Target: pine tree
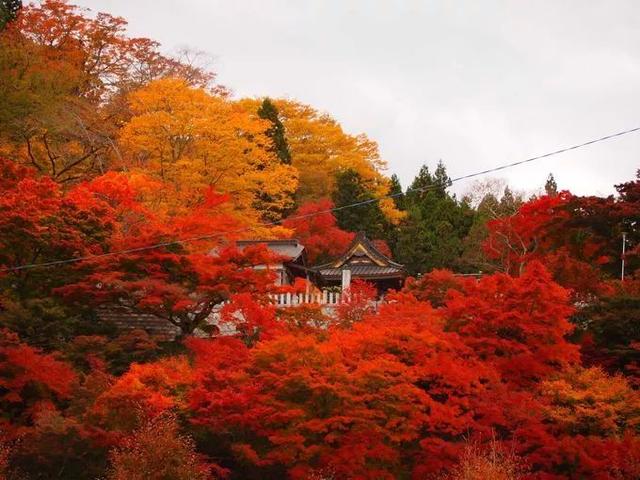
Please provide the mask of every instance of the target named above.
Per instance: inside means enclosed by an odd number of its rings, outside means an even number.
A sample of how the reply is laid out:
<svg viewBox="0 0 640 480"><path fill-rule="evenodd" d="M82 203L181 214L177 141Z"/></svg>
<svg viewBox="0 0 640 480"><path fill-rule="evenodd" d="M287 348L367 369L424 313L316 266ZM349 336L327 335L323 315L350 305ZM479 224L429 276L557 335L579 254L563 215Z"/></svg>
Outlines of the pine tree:
<svg viewBox="0 0 640 480"><path fill-rule="evenodd" d="M436 191L442 196L446 196L446 189L452 185L452 182L446 171L446 168L441 159L437 166L433 176L433 181Z"/></svg>
<svg viewBox="0 0 640 480"><path fill-rule="evenodd" d="M396 174L391 175L389 190L389 195L393 195L393 200L396 207L400 210L404 210L404 197L402 187L399 178Z"/></svg>
<svg viewBox="0 0 640 480"><path fill-rule="evenodd" d="M439 162L433 176L425 164L421 167L406 196L407 217L402 223L397 234L397 241L394 245L394 257L406 266L410 273L415 274L427 272L435 268L457 268L463 248L462 241L466 236L473 222L473 211L467 202L460 202L446 191L451 182L443 163Z"/></svg>
<svg viewBox="0 0 640 480"><path fill-rule="evenodd" d="M558 194L557 184L552 173L550 173L547 178L544 188L547 195L550 196L554 196Z"/></svg>
<svg viewBox="0 0 640 480"><path fill-rule="evenodd" d="M414 179L408 190L406 197L407 203L414 203L420 199L424 198L433 185L433 179L429 171L428 166L422 165L417 175Z"/></svg>
<svg viewBox="0 0 640 480"><path fill-rule="evenodd" d="M14 20L17 16L19 11L22 7L22 0L0 0L0 31L4 29L7 24Z"/></svg>
<svg viewBox="0 0 640 480"><path fill-rule="evenodd" d="M277 156L283 164L290 165L292 160L285 132L284 126L279 116L278 110L269 98L265 98L257 112L260 118L270 121L272 125L266 132L267 136L272 139L273 145L272 150Z"/></svg>
<svg viewBox="0 0 640 480"><path fill-rule="evenodd" d="M384 239L384 234L388 227L388 223L376 200L356 207L338 210L334 213L341 229L353 232L364 232L370 239ZM356 203L369 201L375 198L371 192L367 189L361 177L356 171L350 169L339 173L336 179L336 190L333 196L333 201L336 208Z"/></svg>

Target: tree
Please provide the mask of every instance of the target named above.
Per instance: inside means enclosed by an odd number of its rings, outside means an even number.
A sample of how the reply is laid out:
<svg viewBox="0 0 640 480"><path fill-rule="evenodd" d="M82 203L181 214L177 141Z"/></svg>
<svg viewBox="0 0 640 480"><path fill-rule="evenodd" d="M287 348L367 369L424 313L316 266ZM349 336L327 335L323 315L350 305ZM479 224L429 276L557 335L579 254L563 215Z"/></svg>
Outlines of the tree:
<svg viewBox="0 0 640 480"><path fill-rule="evenodd" d="M451 182L441 161L432 177L428 167L423 165L407 192L404 203L407 215L400 225L397 234L394 253L396 258L405 265L411 274L425 273L434 268L455 268L462 251L462 240L467 234L473 219L473 214L469 205L464 202L458 202L455 196L450 196L445 190Z"/></svg>
<svg viewBox="0 0 640 480"><path fill-rule="evenodd" d="M134 116L121 130L120 143L128 158L128 167L156 176L172 190L172 195L164 201L175 209L184 209L199 202L207 188L212 188L221 193L230 193L234 210L247 221L254 222L260 218L277 219L281 213L292 206L292 195L297 186L297 175L294 168L280 162L270 150L270 140L266 133L271 123L248 113L238 105L219 97L212 96L202 89L194 89L180 79L166 79L156 81L130 95L130 106Z"/></svg>
<svg viewBox="0 0 640 480"><path fill-rule="evenodd" d="M57 289L58 293L71 302L89 302L94 306L124 306L136 312L154 315L178 327L184 335L191 335L198 329L209 329L208 320L215 308L230 298L233 293L249 292L257 296L266 294L272 282L271 272L255 270L254 266L269 264L269 255L265 248L248 248L240 252L233 248L222 249L216 255L191 253L177 245L163 247L101 258L91 262L90 273L78 281ZM137 242L132 241L129 245L150 245L165 237L150 235Z"/></svg>
<svg viewBox="0 0 640 480"><path fill-rule="evenodd" d="M274 154L283 165L291 165L291 156L287 142L284 127L279 117L277 109L273 103L266 97L257 112L259 117L270 122L271 126L265 131L266 136L271 140L271 146L267 149ZM279 220L291 209L294 203L294 190L289 192L290 198L286 205L282 208L273 212L269 215L264 216L264 219L268 221ZM265 191L258 194L259 199L256 203L259 209L261 204L273 204L275 199Z"/></svg>
<svg viewBox="0 0 640 480"><path fill-rule="evenodd" d="M527 385L545 378L561 366L573 365L579 360L577 347L569 343L566 337L572 332L573 328L568 319L573 310L569 301L569 292L555 283L547 270L539 262L531 262L519 278L499 273L467 281L450 291L442 311L447 323L447 328L460 334L477 355L490 360L505 379L515 385Z"/></svg>
<svg viewBox="0 0 640 480"><path fill-rule="evenodd" d="M603 294L603 279L619 276L620 266L620 244L623 230L635 239L637 235L634 217L640 211L632 193L637 182L632 181L618 186L619 197L576 197L565 191L553 196L541 196L524 203L515 214L493 220L488 223L489 234L483 246L485 253L503 270L517 275L531 259L543 261L553 273L556 280L563 285L573 289L576 299ZM627 260L630 273L637 268L636 256L632 253Z"/></svg>
<svg viewBox="0 0 640 480"><path fill-rule="evenodd" d="M588 368L577 367L555 377L544 381L539 386L541 395L549 401L546 410L547 416L554 421L557 427L570 435L578 435L608 437L622 436L626 430L637 430L640 425L640 397L622 376L611 377L598 368Z"/></svg>
<svg viewBox="0 0 640 480"><path fill-rule="evenodd" d="M466 446L458 464L449 475L444 476L442 480L519 480L523 478L526 471L525 463L523 459L516 456L513 452L509 452L504 446L493 440L489 447L476 443L471 442Z"/></svg>
<svg viewBox="0 0 640 480"><path fill-rule="evenodd" d="M233 469L237 474L259 478L267 472L281 472L284 468L292 478L307 478L315 471L333 472L338 478L396 478L400 472L410 472L419 463L423 471L433 473L450 460L438 456L450 446L449 440L465 434L474 423L467 404L469 396L485 390L481 380L487 372L468 358L468 352L456 335L444 333L428 304L407 300L388 305L377 317L369 317L354 324L352 329L337 328L326 335L285 334L249 349L231 341L220 342L194 339L190 343L195 355L195 367L201 382L192 393L191 408L196 412L193 422L234 443L228 446L238 460Z"/></svg>
<svg viewBox="0 0 640 480"><path fill-rule="evenodd" d="M179 432L176 418L171 415L165 415L149 421L124 440L121 446L116 447L111 453L111 465L107 479L112 480L163 480L167 479L182 480L207 480L212 478L212 466L205 463L195 451L195 445L192 439ZM223 469L218 472L223 473Z"/></svg>
<svg viewBox="0 0 640 480"><path fill-rule="evenodd" d="M293 231L293 235L304 245L310 263L323 263L337 257L343 253L354 238L354 233L345 231L338 227L336 217L331 211L335 206L330 200L325 199L317 202L308 202L299 207L291 217L284 220L283 226Z"/></svg>
<svg viewBox="0 0 640 480"><path fill-rule="evenodd" d="M558 191L557 184L552 173L550 173L547 178L544 188L546 195L551 196L557 195Z"/></svg>
<svg viewBox="0 0 640 480"><path fill-rule="evenodd" d="M336 310L336 323L343 328L352 328L354 324L361 321L366 317L375 313L375 303L377 292L375 285L366 282L362 280L356 279L351 284L347 290L343 292L342 302L338 306Z"/></svg>
<svg viewBox="0 0 640 480"><path fill-rule="evenodd" d="M46 354L39 350L20 342L18 336L3 328L0 332L0 404L2 412L0 423L4 435L10 438L18 436L23 428L32 426L39 414L48 410L56 410L56 405L70 397L76 376L69 366L57 359L54 355Z"/></svg>
<svg viewBox="0 0 640 480"><path fill-rule="evenodd" d="M384 164L380 157L376 144L363 135L353 136L344 132L339 124L327 114L322 114L311 107L299 103L283 100L274 101L287 133L287 139L291 153L292 163L300 173L300 185L297 194L298 201L317 200L331 196L335 188L336 174L341 170L352 169L359 173L366 182L372 185L380 183L382 179L378 171ZM386 189L380 185L385 193Z"/></svg>
<svg viewBox="0 0 640 480"><path fill-rule="evenodd" d="M33 169L21 167L7 160L0 160L0 188L3 194L0 200L0 266L9 270L0 273L0 297L2 304L0 325L11 328L28 341L46 348L64 344L74 335L80 332L89 333L95 328L78 316L77 312L62 303L53 292L56 288L77 280L84 274L82 268L77 269L71 264L63 263L52 268L41 267L22 269L17 267L54 261L62 261L78 256L86 256L104 252L116 224L113 210L107 203L95 196L82 194L76 190L63 192L60 186L47 177L38 177Z"/></svg>
<svg viewBox="0 0 640 480"><path fill-rule="evenodd" d="M399 178L396 174L393 174L390 179L389 191L388 195L392 195L393 201L395 205L398 210L404 210L404 205L403 190Z"/></svg>
<svg viewBox="0 0 640 480"><path fill-rule="evenodd" d="M0 31L2 31L8 23L13 21L17 18L18 13L22 7L22 0L2 0L0 3Z"/></svg>
<svg viewBox="0 0 640 480"><path fill-rule="evenodd" d="M124 175L110 174L74 189L78 196L93 198L98 197L111 206L116 222L116 228L101 252L109 255L92 257L75 264L75 275L54 291L72 305L124 307L140 313L152 314L180 328L184 335L189 335L199 328L207 328L207 320L216 306L229 299L232 294L246 292L259 296L266 293L273 281L269 270L257 270L254 266L270 264L271 256L264 246L257 246L239 251L229 241L229 234L237 229L237 225L220 207L227 198L207 191L204 200L187 214L168 217L157 216L136 201L137 193ZM184 237L202 237L200 241L182 242Z"/></svg>
<svg viewBox="0 0 640 480"><path fill-rule="evenodd" d="M299 183L296 193L296 200L299 205L309 201L318 201L324 198L331 198L335 191L337 175L340 171L353 170L359 174L367 189L378 199L388 194L389 180L381 174L386 166L379 153L377 144L363 134L351 135L345 132L338 122L325 113L319 112L310 106L288 100L277 99L272 101L278 112L278 116L285 128L286 138L291 155L291 164L298 171ZM395 207L391 199L380 200L380 207L390 222L397 223L403 215ZM239 102L249 111L256 112L260 107L259 101L246 99Z"/></svg>
<svg viewBox="0 0 640 480"><path fill-rule="evenodd" d="M337 174L336 189L333 196L333 200L336 209L335 214L339 227L344 230L352 232L365 232L370 239L382 239L388 226L386 219L378 203L372 193L368 191L359 174L353 170L346 170ZM354 207L341 209L341 207L360 203Z"/></svg>
<svg viewBox="0 0 640 480"><path fill-rule="evenodd" d="M476 182L468 194L471 205L475 207L473 222L463 242L463 252L460 260L463 267L470 268L474 271L494 271L498 268L493 260L487 256L482 247L489 234L488 222L515 214L523 202L522 194L514 194L504 181L491 179L483 182Z"/></svg>
<svg viewBox="0 0 640 480"><path fill-rule="evenodd" d="M106 389L99 393L87 407L87 422L94 427L120 434L130 435L147 423L186 406L185 392L192 388L194 381L194 373L187 359L179 354L150 363L142 364L133 364L127 372L110 382Z"/></svg>
<svg viewBox="0 0 640 480"><path fill-rule="evenodd" d="M120 154L114 147L116 132L120 124L128 118L128 110L122 100L126 93L157 78L174 76L182 78L191 85L212 86L214 75L186 62L160 55L158 43L144 38L130 38L125 35L126 21L105 13L89 16L87 11L59 0L48 0L24 8L15 21L10 24L0 39L0 101L3 106L0 122L5 154L30 165L62 182L75 182L105 171Z"/></svg>
<svg viewBox="0 0 640 480"><path fill-rule="evenodd" d="M287 142L284 126L278 115L278 110L268 97L266 97L257 112L259 117L269 121L272 125L267 129L266 134L271 140L272 144L272 150L283 164L291 164L291 156Z"/></svg>
<svg viewBox="0 0 640 480"><path fill-rule="evenodd" d="M581 336L581 345L584 362L588 365L596 365L611 373L623 373L633 385L637 386L640 381L640 330L637 319L640 314L640 289L633 287L638 281L629 280L620 285L614 285L610 293L593 300L581 308L574 317L574 321Z"/></svg>

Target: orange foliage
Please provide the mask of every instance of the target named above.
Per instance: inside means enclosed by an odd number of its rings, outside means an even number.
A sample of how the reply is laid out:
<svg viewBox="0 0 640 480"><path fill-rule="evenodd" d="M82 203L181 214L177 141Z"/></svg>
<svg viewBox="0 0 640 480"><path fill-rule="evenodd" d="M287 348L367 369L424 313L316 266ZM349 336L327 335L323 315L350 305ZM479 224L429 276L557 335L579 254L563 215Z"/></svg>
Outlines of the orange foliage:
<svg viewBox="0 0 640 480"><path fill-rule="evenodd" d="M566 433L608 437L621 435L627 430L636 431L640 426L640 394L633 390L625 379L619 376L609 376L597 368L586 369L578 367L570 370L555 378L543 381L540 385L541 394L549 403L545 413Z"/></svg>
<svg viewBox="0 0 640 480"><path fill-rule="evenodd" d="M175 417L168 415L163 415L147 422L125 439L121 446L115 448L110 455L111 467L107 476L108 480L208 480L213 478L212 473L213 465L208 465L195 451L194 442L188 437L180 433ZM227 472L218 467L215 478L220 478Z"/></svg>
<svg viewBox="0 0 640 480"><path fill-rule="evenodd" d="M121 123L130 115L123 100L126 93L155 79L170 76L178 77L193 85L221 90L212 85L214 75L192 64L186 59L174 59L161 54L158 42L143 38L129 38L125 33L127 25L125 19L104 13L91 14L86 10L61 0L46 0L37 4L25 5L16 21L11 23L0 39L0 102L3 106L1 135L5 152L62 182L75 182L103 172L119 154L114 147L114 138Z"/></svg>
<svg viewBox="0 0 640 480"><path fill-rule="evenodd" d="M194 381L193 373L185 357L173 357L150 364L133 364L128 372L123 375L108 389L97 398L91 408L92 415L103 428L117 431L130 432L147 419L152 419L174 408L184 405L184 392Z"/></svg>

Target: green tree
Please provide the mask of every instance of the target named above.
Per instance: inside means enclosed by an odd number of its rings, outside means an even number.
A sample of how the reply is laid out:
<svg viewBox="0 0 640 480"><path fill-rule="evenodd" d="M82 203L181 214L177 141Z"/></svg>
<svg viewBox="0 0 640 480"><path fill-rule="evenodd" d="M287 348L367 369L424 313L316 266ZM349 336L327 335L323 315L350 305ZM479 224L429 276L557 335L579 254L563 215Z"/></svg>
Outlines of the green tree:
<svg viewBox="0 0 640 480"><path fill-rule="evenodd" d="M19 11L22 7L22 0L0 0L0 31L4 29L7 24L12 21L17 17Z"/></svg>
<svg viewBox="0 0 640 480"><path fill-rule="evenodd" d="M386 230L390 227L377 201L373 201L375 197L366 187L361 177L356 171L349 169L338 173L336 180L336 190L333 196L334 206L339 209L334 213L341 229L353 232L364 232L370 239L384 239ZM339 208L362 202L370 202L354 207L341 209Z"/></svg>
<svg viewBox="0 0 640 480"><path fill-rule="evenodd" d="M393 201L396 207L400 210L404 210L404 197L402 187L399 178L396 174L393 174L390 179L389 194L393 196Z"/></svg>
<svg viewBox="0 0 640 480"><path fill-rule="evenodd" d="M280 160L284 164L290 165L292 160L285 132L284 126L281 120L277 109L268 97L263 100L263 102L257 112L260 118L268 120L272 125L266 132L267 136L272 140L273 145L272 150Z"/></svg>
<svg viewBox="0 0 640 480"><path fill-rule="evenodd" d="M544 188L545 189L545 193L550 196L554 196L557 195L558 191L557 184L552 173L550 173L547 178Z"/></svg>
<svg viewBox="0 0 640 480"><path fill-rule="evenodd" d="M406 195L407 218L400 224L394 249L395 258L406 266L411 274L423 273L436 268L444 268L459 269L459 259L463 249L462 241L467 234L473 221L473 210L468 201L459 201L447 192L447 187L451 185L451 181L442 162L439 163L432 176L427 166L422 166Z"/></svg>

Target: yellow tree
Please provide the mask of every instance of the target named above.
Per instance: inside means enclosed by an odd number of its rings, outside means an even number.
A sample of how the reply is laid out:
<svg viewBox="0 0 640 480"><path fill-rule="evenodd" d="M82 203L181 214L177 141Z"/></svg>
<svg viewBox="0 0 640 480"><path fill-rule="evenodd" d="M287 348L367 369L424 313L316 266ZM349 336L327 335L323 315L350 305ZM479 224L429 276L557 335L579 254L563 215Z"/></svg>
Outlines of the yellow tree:
<svg viewBox="0 0 640 480"><path fill-rule="evenodd" d="M381 173L386 167L386 163L381 157L376 143L363 134L357 135L348 135L342 128L339 123L327 114L322 113L307 105L291 100L272 100L278 111L279 116L284 125L293 165L298 170L299 184L296 197L299 202L315 201L325 198L330 198L336 187L336 174L341 171L350 170L357 172L369 191L376 197L383 197L389 193L390 180ZM386 216L393 222L400 218L401 214L390 200L382 200L381 207ZM255 112L260 104L260 100L246 99L241 102L248 109Z"/></svg>
<svg viewBox="0 0 640 480"><path fill-rule="evenodd" d="M185 81L176 78L157 80L129 95L132 118L121 130L120 144L124 153L125 167L153 174L165 184L164 202L176 211L200 202L204 191L209 187L221 193L228 193L234 209L250 221L263 220L277 220L281 213L292 206L294 193L297 187L297 176L295 168L280 163L271 150L270 139L264 134L270 124L236 103L221 97L211 95L203 89L190 87Z"/></svg>
<svg viewBox="0 0 640 480"><path fill-rule="evenodd" d="M220 90L213 84L214 74L197 67L193 57L170 58L161 54L159 44L147 38L131 38L126 35L126 23L124 19L100 12L93 14L64 0L45 0L25 5L15 21L10 23L0 37L0 153L32 166L59 182L71 183L90 178L110 168L110 160L118 154L113 147L118 126L127 119L129 112L121 100L126 93L155 79L173 76L184 78L189 84Z"/></svg>

